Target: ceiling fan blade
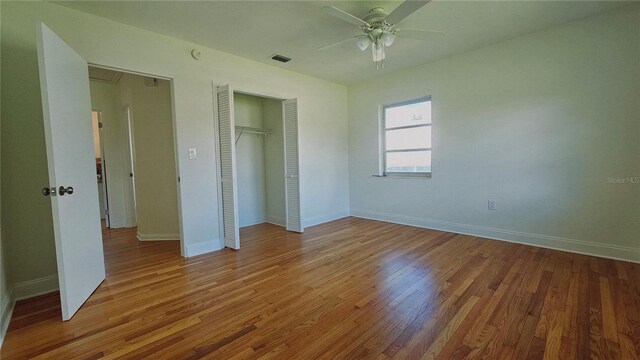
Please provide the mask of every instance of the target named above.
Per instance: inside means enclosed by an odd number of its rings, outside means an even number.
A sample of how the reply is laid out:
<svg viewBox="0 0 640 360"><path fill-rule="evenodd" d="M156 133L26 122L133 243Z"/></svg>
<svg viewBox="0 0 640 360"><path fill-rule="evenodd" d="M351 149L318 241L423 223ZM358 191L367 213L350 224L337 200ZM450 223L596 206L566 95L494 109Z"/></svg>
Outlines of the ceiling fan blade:
<svg viewBox="0 0 640 360"><path fill-rule="evenodd" d="M354 36L335 42L333 42L317 48L317 50L323 50L331 48L337 46L341 45L348 42L353 41L359 38L361 36Z"/></svg>
<svg viewBox="0 0 640 360"><path fill-rule="evenodd" d="M406 38L418 40L431 40L445 35L445 32L439 31L424 30L410 29L396 29L395 35L401 38Z"/></svg>
<svg viewBox="0 0 640 360"><path fill-rule="evenodd" d="M367 22L357 17L337 8L333 6L325 6L323 8L324 12L337 18L355 25L360 26L364 25L369 26Z"/></svg>
<svg viewBox="0 0 640 360"><path fill-rule="evenodd" d="M388 15L385 20L391 24L397 24L405 18L413 13L423 6L427 4L430 0L406 0Z"/></svg>

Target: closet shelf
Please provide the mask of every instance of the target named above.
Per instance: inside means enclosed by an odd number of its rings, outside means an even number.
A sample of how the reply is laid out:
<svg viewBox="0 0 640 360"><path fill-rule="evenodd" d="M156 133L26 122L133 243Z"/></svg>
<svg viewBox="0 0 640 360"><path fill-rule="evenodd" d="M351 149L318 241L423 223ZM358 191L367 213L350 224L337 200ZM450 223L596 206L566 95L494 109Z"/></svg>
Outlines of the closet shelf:
<svg viewBox="0 0 640 360"><path fill-rule="evenodd" d="M272 133L272 129L264 129L251 127L241 126L235 126L236 133L238 133L235 143L237 144L238 140L239 140L243 133L247 133L259 135L267 135Z"/></svg>

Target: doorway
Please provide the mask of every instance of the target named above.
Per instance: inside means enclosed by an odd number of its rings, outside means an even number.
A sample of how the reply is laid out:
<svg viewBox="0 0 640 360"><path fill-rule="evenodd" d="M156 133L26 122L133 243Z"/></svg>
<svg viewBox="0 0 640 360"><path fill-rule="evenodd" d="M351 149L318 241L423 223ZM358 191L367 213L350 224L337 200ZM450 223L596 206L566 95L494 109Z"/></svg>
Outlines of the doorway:
<svg viewBox="0 0 640 360"><path fill-rule="evenodd" d="M288 231L303 232L300 198L298 140L298 112L296 99L284 99L233 90L229 85L214 87L215 94L217 146L219 158L218 176L220 180L218 189L221 237L225 246L235 249L240 249L239 227L249 225L265 222L269 222L286 227ZM245 136L257 136L259 141L247 144L238 142ZM244 105L236 109L235 100ZM263 138L273 135L268 141ZM244 192L238 196L238 191Z"/></svg>
<svg viewBox="0 0 640 360"><path fill-rule="evenodd" d="M135 183L138 233L141 234L141 189L151 193L162 202L177 202L178 184L174 135L173 96L171 79L131 73L97 66L90 66L84 58L46 25L38 23L36 37L49 181L42 189L42 195L49 197L51 203L61 304L62 320L69 320L105 279L104 240L101 235L100 210L97 181L96 148L93 137L91 108L100 113L99 120L104 125L100 139L101 161L102 175L106 177L109 218L109 227L114 228L119 222L124 225L123 211L116 213L116 207L125 204L123 197L114 197L117 188L124 194L124 173L122 166L112 166L126 157L122 153L124 135L121 99L128 99L135 134L137 112L151 119L151 125L142 126L141 137L147 145L139 147L134 133L135 153L134 178L139 170L138 162L148 166L153 171L139 171L153 180L144 184L139 177ZM105 88L90 86L88 73L92 71L112 76L103 83L116 83L125 75L138 77L134 87L107 91L119 95L110 97L95 96L103 100L99 105L91 98ZM176 205L176 211L166 211L166 207L157 207L155 215L148 217L172 218L171 225L178 228L176 236L170 236L183 253L185 245L181 239L181 215ZM136 97L133 90L144 87L167 90L164 102L153 102L146 96ZM155 193L155 178L166 179L176 196L168 196L164 193ZM140 161L140 152L149 155L165 154L160 161ZM168 110L161 111L168 119L161 127L157 121L157 111L164 108L158 105L166 105ZM157 172L157 164L167 162L173 164L173 171ZM158 139L165 139L168 135L171 141L163 141L167 153L157 150ZM121 156L111 156L119 151ZM163 234L153 234L149 239Z"/></svg>
<svg viewBox="0 0 640 360"><path fill-rule="evenodd" d="M102 131L101 112L93 110L92 113L92 124L93 132L94 150L96 162L96 175L98 186L98 192L100 211L100 217L103 228L110 228L109 217L108 194L107 188L106 165L106 161L104 158L104 152L102 136Z"/></svg>
<svg viewBox="0 0 640 360"><path fill-rule="evenodd" d="M234 107L236 136L235 143L237 164L239 228L267 222L285 227L285 195L284 172L284 144L282 122L282 101L234 92Z"/></svg>
<svg viewBox="0 0 640 360"><path fill-rule="evenodd" d="M105 224L109 229L136 228L136 241L180 241L180 232L178 202L178 187L175 152L171 84L170 80L89 66L89 77L92 107L100 111L93 111L99 119L98 126L100 137L94 137L96 148L101 147L99 183L99 194L105 198L101 202L101 215L105 214Z"/></svg>

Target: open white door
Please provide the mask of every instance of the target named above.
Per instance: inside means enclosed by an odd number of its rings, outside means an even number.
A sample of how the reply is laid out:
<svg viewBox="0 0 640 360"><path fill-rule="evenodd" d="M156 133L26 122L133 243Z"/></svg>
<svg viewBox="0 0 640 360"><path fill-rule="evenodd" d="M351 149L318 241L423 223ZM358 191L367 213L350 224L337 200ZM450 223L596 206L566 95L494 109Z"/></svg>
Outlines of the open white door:
<svg viewBox="0 0 640 360"><path fill-rule="evenodd" d="M36 30L44 124L50 185L42 190L45 195L51 190L51 199L62 312L63 321L69 320L105 278L105 272L101 232L95 158L93 146L90 93L87 62L45 25L39 24Z"/></svg>
<svg viewBox="0 0 640 360"><path fill-rule="evenodd" d="M233 92L229 85L216 87L216 97L218 121L219 148L220 164L221 188L224 242L226 247L236 249L240 249L240 242L238 216L237 201L237 184L236 173L235 130Z"/></svg>
<svg viewBox="0 0 640 360"><path fill-rule="evenodd" d="M133 130L133 124L131 116L131 107L127 105L122 108L124 119L124 135L126 142L125 146L126 158L125 157L126 177L124 191L126 200L125 205L125 211L126 215L125 224L126 227L133 227L137 226L137 215L135 185L135 174L134 170L135 152Z"/></svg>
<svg viewBox="0 0 640 360"><path fill-rule="evenodd" d="M283 100L284 133L285 179L286 213L286 230L302 233L304 229L302 225L300 198L299 167L298 125L298 118L297 99Z"/></svg>

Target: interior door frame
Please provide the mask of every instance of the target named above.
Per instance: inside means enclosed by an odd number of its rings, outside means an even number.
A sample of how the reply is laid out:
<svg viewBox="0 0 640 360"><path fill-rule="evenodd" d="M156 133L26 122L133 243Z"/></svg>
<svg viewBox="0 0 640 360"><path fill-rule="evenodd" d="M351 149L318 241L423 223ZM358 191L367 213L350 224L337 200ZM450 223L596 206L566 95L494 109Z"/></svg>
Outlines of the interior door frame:
<svg viewBox="0 0 640 360"><path fill-rule="evenodd" d="M171 97L171 109L174 150L174 157L176 172L175 176L177 191L178 218L179 226L181 256L185 257L187 252L184 237L183 221L182 202L180 175L180 164L178 148L176 115L175 86L173 78L168 76L132 70L111 66L107 64L101 64L93 62L88 62L88 66L109 70L121 72L129 74L155 78L169 81Z"/></svg>
<svg viewBox="0 0 640 360"><path fill-rule="evenodd" d="M218 86L223 86L228 84L221 84L214 81L212 84L213 110L213 116L215 135L215 150L214 157L217 161L216 168L218 211L219 236L223 249L224 247L224 221L222 213L222 196L221 171L221 167L219 149L218 128L219 126L217 96L216 90ZM246 90L246 87L237 88L231 83L227 83L230 85L233 94L237 93L247 95L269 99L283 102L288 99L298 99L295 95L272 94L266 94L260 91ZM302 230L304 228L303 215L301 208L300 218ZM286 189L285 192L285 225L287 220L286 201ZM284 111L281 119L284 132ZM298 139L298 157L300 154L300 142ZM302 203L302 196L300 193L300 202ZM299 185L301 194L302 185ZM286 181L283 173L283 181ZM298 131L300 128L298 121ZM286 140L283 137L283 142Z"/></svg>

